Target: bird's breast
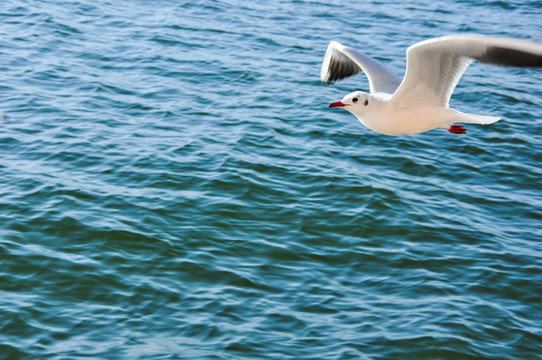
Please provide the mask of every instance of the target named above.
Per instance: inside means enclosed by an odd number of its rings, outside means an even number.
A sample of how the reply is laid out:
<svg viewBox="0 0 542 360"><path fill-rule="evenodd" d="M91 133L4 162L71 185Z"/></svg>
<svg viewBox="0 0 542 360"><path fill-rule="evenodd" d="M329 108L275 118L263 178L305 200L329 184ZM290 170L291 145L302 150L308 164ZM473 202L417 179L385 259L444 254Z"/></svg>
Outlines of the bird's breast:
<svg viewBox="0 0 542 360"><path fill-rule="evenodd" d="M389 106L382 106L376 111L370 111L357 117L360 122L371 130L387 135L415 134L431 130L438 127L442 127L441 120L444 108L426 107L404 108L399 108L390 103Z"/></svg>

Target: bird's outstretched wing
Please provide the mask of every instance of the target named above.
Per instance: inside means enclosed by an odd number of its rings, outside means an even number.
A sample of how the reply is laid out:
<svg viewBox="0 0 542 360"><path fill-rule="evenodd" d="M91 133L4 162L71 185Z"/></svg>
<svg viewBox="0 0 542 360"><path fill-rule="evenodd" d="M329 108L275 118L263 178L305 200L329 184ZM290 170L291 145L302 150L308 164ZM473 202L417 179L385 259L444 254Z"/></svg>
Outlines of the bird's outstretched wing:
<svg viewBox="0 0 542 360"><path fill-rule="evenodd" d="M447 107L451 95L463 73L471 63L475 60L485 63L503 66L526 67L542 67L542 43L535 41L497 37L491 37L476 35L451 35L442 37L431 39L414 44L407 49L407 66L404 79L390 101L394 102L401 107L434 105Z"/></svg>
<svg viewBox="0 0 542 360"><path fill-rule="evenodd" d="M322 82L329 84L336 81L356 74L360 72L365 72L369 81L370 89L370 93L383 92L393 95L402 80L381 63L374 59L356 50L334 41L331 41L328 47L322 64L320 77Z"/></svg>

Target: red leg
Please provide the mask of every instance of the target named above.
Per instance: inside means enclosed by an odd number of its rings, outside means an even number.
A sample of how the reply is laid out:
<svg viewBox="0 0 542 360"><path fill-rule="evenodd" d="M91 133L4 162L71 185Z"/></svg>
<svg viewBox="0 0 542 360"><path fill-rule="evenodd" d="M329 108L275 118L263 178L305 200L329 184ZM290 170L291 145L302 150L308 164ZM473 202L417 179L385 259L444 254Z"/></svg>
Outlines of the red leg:
<svg viewBox="0 0 542 360"><path fill-rule="evenodd" d="M466 128L465 128L461 125L453 125L447 130L451 133L458 134L466 134L467 130Z"/></svg>

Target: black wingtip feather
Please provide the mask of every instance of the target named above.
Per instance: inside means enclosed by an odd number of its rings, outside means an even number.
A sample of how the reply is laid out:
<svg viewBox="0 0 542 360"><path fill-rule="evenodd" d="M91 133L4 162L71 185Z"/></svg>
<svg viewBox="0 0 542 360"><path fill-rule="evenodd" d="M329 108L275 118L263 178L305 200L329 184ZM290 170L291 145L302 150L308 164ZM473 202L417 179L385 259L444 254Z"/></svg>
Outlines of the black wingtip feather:
<svg viewBox="0 0 542 360"><path fill-rule="evenodd" d="M542 55L536 54L529 52L497 46L492 46L487 49L486 53L477 59L479 62L504 66L523 67L542 67Z"/></svg>
<svg viewBox="0 0 542 360"><path fill-rule="evenodd" d="M362 71L356 64L349 59L344 56L340 59L331 58L330 61L326 80L324 81L326 84L330 84L334 82L356 74Z"/></svg>

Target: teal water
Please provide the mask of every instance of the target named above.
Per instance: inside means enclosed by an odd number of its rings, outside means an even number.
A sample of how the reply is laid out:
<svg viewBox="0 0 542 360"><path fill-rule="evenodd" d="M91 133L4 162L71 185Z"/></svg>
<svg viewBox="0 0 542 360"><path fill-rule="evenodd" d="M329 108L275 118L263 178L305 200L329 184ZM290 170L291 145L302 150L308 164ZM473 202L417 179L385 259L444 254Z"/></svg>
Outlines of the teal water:
<svg viewBox="0 0 542 360"><path fill-rule="evenodd" d="M352 90L369 88L363 75L327 87L319 82L320 64L329 40L341 41L378 58L403 75L405 48L418 40L453 33L480 33L542 40L540 1L354 1L287 1L265 2L219 1L6 1L0 3L0 109L7 117L0 124L0 359L542 359L542 146L542 71L500 68L473 63L457 88L450 105L462 111L504 117L491 126L468 125L468 135L452 135L441 129L413 136L386 137L367 130L350 114L326 108Z"/></svg>

